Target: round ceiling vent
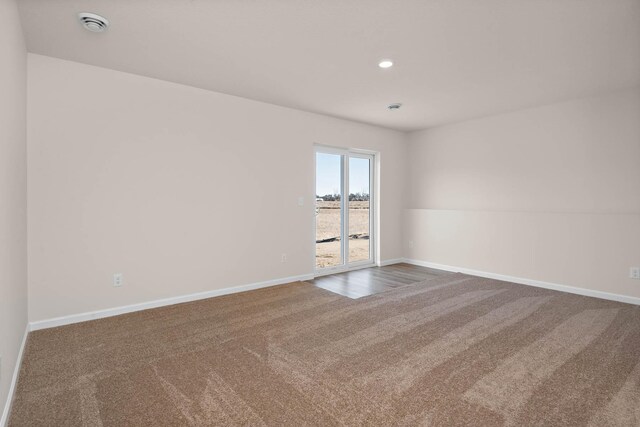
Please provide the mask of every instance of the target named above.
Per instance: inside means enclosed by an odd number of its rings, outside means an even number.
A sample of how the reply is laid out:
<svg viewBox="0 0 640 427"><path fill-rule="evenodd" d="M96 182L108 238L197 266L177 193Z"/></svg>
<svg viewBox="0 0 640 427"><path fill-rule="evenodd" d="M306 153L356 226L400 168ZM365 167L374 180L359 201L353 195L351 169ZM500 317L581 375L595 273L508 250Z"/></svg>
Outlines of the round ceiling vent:
<svg viewBox="0 0 640 427"><path fill-rule="evenodd" d="M78 14L78 18L84 28L92 32L103 32L107 29L109 25L109 21L105 18L101 16L96 14L83 12Z"/></svg>

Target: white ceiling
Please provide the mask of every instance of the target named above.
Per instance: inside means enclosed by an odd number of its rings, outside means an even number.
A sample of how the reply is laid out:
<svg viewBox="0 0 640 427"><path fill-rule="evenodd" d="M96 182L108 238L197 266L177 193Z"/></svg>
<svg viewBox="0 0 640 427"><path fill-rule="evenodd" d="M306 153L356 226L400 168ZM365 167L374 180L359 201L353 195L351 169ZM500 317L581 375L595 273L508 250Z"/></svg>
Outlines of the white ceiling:
<svg viewBox="0 0 640 427"><path fill-rule="evenodd" d="M413 130L490 114L566 100L615 89L640 85L640 0L18 0L29 51L156 78L276 104L402 130ZM84 30L75 19L80 11L97 12L112 22L107 33L97 34ZM396 65L387 71L377 68L378 60L391 57ZM387 103L403 102L400 111L387 111Z"/></svg>

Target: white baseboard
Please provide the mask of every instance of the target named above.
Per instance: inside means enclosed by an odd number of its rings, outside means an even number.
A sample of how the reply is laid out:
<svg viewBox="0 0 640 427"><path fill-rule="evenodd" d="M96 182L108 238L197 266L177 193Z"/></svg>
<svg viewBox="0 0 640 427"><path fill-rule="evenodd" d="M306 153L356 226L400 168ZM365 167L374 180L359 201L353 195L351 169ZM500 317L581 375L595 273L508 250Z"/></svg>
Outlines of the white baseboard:
<svg viewBox="0 0 640 427"><path fill-rule="evenodd" d="M249 284L185 295L146 302L77 314L55 318L31 322L29 330L33 331L66 325L124 314L149 309L210 298L213 297L254 290L299 281L312 280L315 276L312 274L305 275L293 276Z"/></svg>
<svg viewBox="0 0 640 427"><path fill-rule="evenodd" d="M405 261L404 258L397 258L395 259L391 259L378 262L377 266L381 267L396 264L401 263Z"/></svg>
<svg viewBox="0 0 640 427"><path fill-rule="evenodd" d="M415 265L452 272L457 272L475 276L499 280L554 290L575 294L603 299L638 305L640 305L640 298L588 289L524 278L487 272L471 269L446 265L413 259L405 259L404 262Z"/></svg>
<svg viewBox="0 0 640 427"><path fill-rule="evenodd" d="M6 402L0 420L0 427L6 427L8 423L11 407L12 407L13 399L19 376L20 369L22 364L22 360L28 334L30 330L29 324L27 324L21 345L18 354L15 365L14 370L8 393Z"/></svg>

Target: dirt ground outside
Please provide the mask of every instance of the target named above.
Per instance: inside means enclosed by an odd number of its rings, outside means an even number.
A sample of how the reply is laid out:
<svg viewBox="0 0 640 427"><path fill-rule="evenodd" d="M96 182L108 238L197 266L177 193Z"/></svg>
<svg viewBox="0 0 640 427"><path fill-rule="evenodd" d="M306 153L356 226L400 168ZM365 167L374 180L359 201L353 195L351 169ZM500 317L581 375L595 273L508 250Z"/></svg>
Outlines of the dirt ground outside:
<svg viewBox="0 0 640 427"><path fill-rule="evenodd" d="M340 201L319 201L315 203L317 207L316 222L316 241L323 240L336 239L331 241L316 243L316 268L330 267L340 264ZM349 205L349 262L369 259L370 248L369 231L369 201L351 201Z"/></svg>

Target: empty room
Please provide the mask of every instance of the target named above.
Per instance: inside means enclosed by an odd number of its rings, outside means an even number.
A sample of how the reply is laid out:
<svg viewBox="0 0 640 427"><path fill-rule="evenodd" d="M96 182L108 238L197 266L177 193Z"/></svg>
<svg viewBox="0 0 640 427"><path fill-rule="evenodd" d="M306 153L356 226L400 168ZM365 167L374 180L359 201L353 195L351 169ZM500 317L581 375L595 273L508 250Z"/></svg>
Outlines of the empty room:
<svg viewBox="0 0 640 427"><path fill-rule="evenodd" d="M640 426L640 0L0 0L0 427L71 426Z"/></svg>

